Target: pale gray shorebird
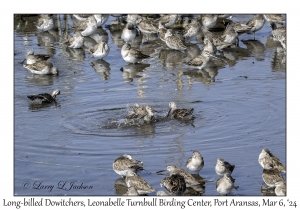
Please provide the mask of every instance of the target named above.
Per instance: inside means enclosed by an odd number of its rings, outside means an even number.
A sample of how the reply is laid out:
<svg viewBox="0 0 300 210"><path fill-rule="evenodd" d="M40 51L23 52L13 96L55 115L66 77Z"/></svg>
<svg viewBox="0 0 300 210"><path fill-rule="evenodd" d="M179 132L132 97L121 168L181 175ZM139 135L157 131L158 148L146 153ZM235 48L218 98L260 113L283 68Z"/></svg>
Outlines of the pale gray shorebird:
<svg viewBox="0 0 300 210"><path fill-rule="evenodd" d="M234 185L235 179L232 178L230 173L225 173L224 176L221 177L217 180L216 185L216 189L219 194L223 196L226 195L227 195L234 189L236 189L237 190L239 186L236 186Z"/></svg>
<svg viewBox="0 0 300 210"><path fill-rule="evenodd" d="M125 154L115 159L115 161L113 163L113 170L118 174L125 177L127 173L128 169L128 168L133 167L137 170L135 171L139 171L143 170L143 162L138 160L136 160L129 155Z"/></svg>
<svg viewBox="0 0 300 210"><path fill-rule="evenodd" d="M221 37L222 41L228 43L236 44L237 46L238 40L238 34L233 26L234 25L228 24L224 32Z"/></svg>
<svg viewBox="0 0 300 210"><path fill-rule="evenodd" d="M202 52L206 51L210 53L211 54L215 55L217 53L217 49L216 47L209 39L205 38L204 39L204 45L202 49Z"/></svg>
<svg viewBox="0 0 300 210"><path fill-rule="evenodd" d="M229 26L230 24L239 35L247 32L252 29L251 28L251 27L245 24L238 22L232 22L228 23Z"/></svg>
<svg viewBox="0 0 300 210"><path fill-rule="evenodd" d="M37 21L37 26L36 24L37 29L44 32L47 31L51 30L54 26L53 18L50 15L46 14L42 14Z"/></svg>
<svg viewBox="0 0 300 210"><path fill-rule="evenodd" d="M217 161L215 168L215 172L220 176L222 176L227 173L231 174L233 171L235 167L235 165L232 165L228 162L223 160L225 159L221 158L218 158Z"/></svg>
<svg viewBox="0 0 300 210"><path fill-rule="evenodd" d="M280 171L276 168L270 163L266 163L264 166L263 172L262 173L262 177L265 183L268 187L275 187L275 183L280 181L284 181L283 177Z"/></svg>
<svg viewBox="0 0 300 210"><path fill-rule="evenodd" d="M97 23L95 18L94 15L89 16L86 20L85 20L79 23L79 24L76 28L75 26L75 31L80 31L82 36L88 36L93 34L97 29Z"/></svg>
<svg viewBox="0 0 300 210"><path fill-rule="evenodd" d="M55 90L51 93L53 94L46 93L31 95L26 96L31 100L32 100L32 103L35 104L51 103L56 101L56 96L60 94L60 90Z"/></svg>
<svg viewBox="0 0 300 210"><path fill-rule="evenodd" d="M174 102L170 102L169 104L169 108L170 108L168 113L166 117L168 117L171 113L171 119L194 119L194 116L192 115L194 110L193 108L191 109L178 109L176 103Z"/></svg>
<svg viewBox="0 0 300 210"><path fill-rule="evenodd" d="M204 160L202 156L199 151L195 150L194 152L193 150L193 154L192 157L189 158L186 163L186 167L190 170L194 172L196 172L196 174L199 174L199 172L204 166Z"/></svg>
<svg viewBox="0 0 300 210"><path fill-rule="evenodd" d="M158 196L172 196L173 194L169 192L161 191L157 191L156 194Z"/></svg>
<svg viewBox="0 0 300 210"><path fill-rule="evenodd" d="M106 23L109 17L109 15L107 14L94 14L94 17L96 21L97 25L98 28L102 26L102 25Z"/></svg>
<svg viewBox="0 0 300 210"><path fill-rule="evenodd" d="M137 174L135 173L134 169L131 168L133 167L129 167L127 172L125 180L126 184L128 188L131 187L135 187L135 188L140 195L151 193L155 191L155 189L146 182L146 180L141 177Z"/></svg>
<svg viewBox="0 0 300 210"><path fill-rule="evenodd" d="M73 14L73 15L77 20L82 21L86 20L88 17L92 16L92 14Z"/></svg>
<svg viewBox="0 0 300 210"><path fill-rule="evenodd" d="M130 106L128 107L131 113L132 114L128 115L128 118L132 118L131 115L135 115L133 117L134 119L136 115L138 116L145 115L149 112L146 110L151 109L149 110L153 111L153 109L151 105L140 105L136 104L136 106Z"/></svg>
<svg viewBox="0 0 300 210"><path fill-rule="evenodd" d="M33 51L34 50L29 50L27 53L27 55L25 59L21 62L23 64L26 59L26 63L28 64L32 64L38 61L47 60L48 60L51 56L47 54L37 54L35 55Z"/></svg>
<svg viewBox="0 0 300 210"><path fill-rule="evenodd" d="M165 35L165 42L168 47L172 49L179 50L179 51L181 50L185 50L187 48L180 39L176 36L175 35L170 29L168 29Z"/></svg>
<svg viewBox="0 0 300 210"><path fill-rule="evenodd" d="M64 42L69 45L67 46L70 48L81 48L83 46L84 42L84 38L79 31L78 31L74 33L73 37L71 37L68 41Z"/></svg>
<svg viewBox="0 0 300 210"><path fill-rule="evenodd" d="M165 187L170 193L170 194L175 195L182 195L186 189L186 184L184 176L183 176L179 174L173 174L168 177L163 178L160 183L161 187Z"/></svg>
<svg viewBox="0 0 300 210"><path fill-rule="evenodd" d="M205 14L203 15L202 16L202 25L207 29L213 28L216 25L217 21L218 15L214 14Z"/></svg>
<svg viewBox="0 0 300 210"><path fill-rule="evenodd" d="M166 27L168 28L169 27L175 24L175 23L179 16L178 14L167 14L169 15L164 15L159 18L158 21Z"/></svg>
<svg viewBox="0 0 300 210"><path fill-rule="evenodd" d="M167 31L167 30L161 22L159 22L158 30L158 34L160 39L165 42L165 35Z"/></svg>
<svg viewBox="0 0 300 210"><path fill-rule="evenodd" d="M202 53L198 56L187 62L187 64L193 66L197 66L198 69L203 69L208 65L210 60L212 59L210 58L216 58L214 59L220 60L219 58L215 56L211 53L205 50L206 51L202 51Z"/></svg>
<svg viewBox="0 0 300 210"><path fill-rule="evenodd" d="M130 44L129 43L125 43L122 48L121 51L122 58L127 62L130 63L137 63L141 61L143 59L149 58L150 56L144 54L140 51L132 48Z"/></svg>
<svg viewBox="0 0 300 210"><path fill-rule="evenodd" d="M279 196L286 196L286 182L284 181L279 181L275 183L275 190L274 190L276 195Z"/></svg>
<svg viewBox="0 0 300 210"><path fill-rule="evenodd" d="M264 17L268 22L269 26L271 26L271 23L285 23L286 21L286 19L280 14L265 14L263 15Z"/></svg>
<svg viewBox="0 0 300 210"><path fill-rule="evenodd" d="M192 18L191 23L184 27L183 32L183 36L184 38L189 39L195 37L199 32L201 28L201 26L197 19L193 19Z"/></svg>
<svg viewBox="0 0 300 210"><path fill-rule="evenodd" d="M32 64L23 64L23 68L24 67L30 71L31 73L36 74L43 74L43 75L47 74L51 74L55 75L58 74L58 69L56 67L55 68L51 62L43 60L39 61L38 61Z"/></svg>
<svg viewBox="0 0 300 210"><path fill-rule="evenodd" d="M170 172L170 176L178 174L184 177L185 183L186 183L186 187L188 187L195 186L200 184L189 172L181 168L177 167L174 165L168 165L166 169L166 170Z"/></svg>
<svg viewBox="0 0 300 210"><path fill-rule="evenodd" d="M271 23L272 31L271 33L274 39L280 42L282 47L285 49L286 49L286 27L281 25L281 24L276 23L272 22Z"/></svg>
<svg viewBox="0 0 300 210"><path fill-rule="evenodd" d="M286 168L285 167L278 158L271 153L269 149L265 148L264 148L259 155L258 161L263 168L267 163L272 164L272 166L282 172L286 172Z"/></svg>
<svg viewBox="0 0 300 210"><path fill-rule="evenodd" d="M125 196L138 196L139 194L135 187L133 186L132 186L128 188L126 193L122 195Z"/></svg>
<svg viewBox="0 0 300 210"><path fill-rule="evenodd" d="M124 41L125 42L132 42L135 38L138 32L137 31L137 30L131 22L128 22L125 27L122 31L122 33L121 37Z"/></svg>
<svg viewBox="0 0 300 210"><path fill-rule="evenodd" d="M91 56L96 58L101 59L105 58L109 53L110 49L109 45L106 43L108 42L100 41L100 43L96 44L91 50L92 53Z"/></svg>
<svg viewBox="0 0 300 210"><path fill-rule="evenodd" d="M255 32L259 31L264 25L266 20L265 19L263 15L261 14L255 14L253 18L249 20L249 21L245 24L252 28L247 32L250 33L254 33L254 41L255 39Z"/></svg>

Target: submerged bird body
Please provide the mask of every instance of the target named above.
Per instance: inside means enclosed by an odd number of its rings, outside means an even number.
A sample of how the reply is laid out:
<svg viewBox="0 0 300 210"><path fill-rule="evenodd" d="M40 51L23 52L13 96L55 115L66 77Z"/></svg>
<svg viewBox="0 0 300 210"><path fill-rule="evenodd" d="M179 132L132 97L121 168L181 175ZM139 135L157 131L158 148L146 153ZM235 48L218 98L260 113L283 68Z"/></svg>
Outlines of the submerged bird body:
<svg viewBox="0 0 300 210"><path fill-rule="evenodd" d="M32 103L36 104L51 103L56 101L56 96L60 94L60 90L56 90L51 94L45 93L33 95L26 96L31 100L32 100Z"/></svg>

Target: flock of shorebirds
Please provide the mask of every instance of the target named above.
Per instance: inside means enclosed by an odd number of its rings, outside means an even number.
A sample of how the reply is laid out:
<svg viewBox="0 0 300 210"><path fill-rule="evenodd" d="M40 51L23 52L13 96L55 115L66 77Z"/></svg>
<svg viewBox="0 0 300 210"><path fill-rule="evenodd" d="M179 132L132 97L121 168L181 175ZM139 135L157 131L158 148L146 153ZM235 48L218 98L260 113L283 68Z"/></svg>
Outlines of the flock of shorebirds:
<svg viewBox="0 0 300 210"><path fill-rule="evenodd" d="M156 195L173 196L182 195L187 189L191 187L197 191L197 189L206 180L200 180L195 178L195 175L198 175L200 171L204 166L204 160L199 151L193 151L193 155L186 161L186 168L195 173L195 174L188 173L188 170L172 165L168 165L166 169L157 172L158 175L163 171L168 171L169 175L163 178L160 183L161 187L163 187L168 191L156 191ZM129 155L125 154L116 159L113 164L113 170L124 178L127 188L127 192L123 195L144 195L150 193L155 192L155 189L147 183L148 182L136 173L143 170L143 161L136 160ZM286 196L286 183L281 173L282 172L287 172L285 167L276 156L275 156L266 148L264 148L259 155L258 162L263 167L262 176L263 180L266 185L266 189L274 190L274 193L278 196ZM222 158L218 158L215 168L215 173L221 177L216 182L216 191L221 195L228 195L233 189L237 189L240 187L234 185L235 179L233 179L231 175L235 167L235 166L226 161Z"/></svg>
<svg viewBox="0 0 300 210"><path fill-rule="evenodd" d="M279 41L283 49L286 49L286 28L283 24L286 19L279 14L257 14L245 24L228 20L232 16L228 15L209 14L186 16L178 14L160 15L157 16L151 15L127 14L129 15L111 15L117 17L125 17L126 21L126 25L122 31L121 37L125 43L122 47L121 52L122 58L128 63L134 64L141 62L151 56L143 54L139 49L132 47L131 43L139 36L143 33L143 38L153 35L158 36L165 44L170 49L181 51L185 51L191 38L196 37L199 33L203 33L204 37L204 45L200 54L189 61L185 64L197 67L200 70L206 67L208 63L212 60L217 63L227 62L215 54L219 51L221 51L225 48L233 48L238 45L240 35L244 33L253 33L255 38L255 33L261 29L267 21L272 30L273 39ZM73 17L77 21L77 25L73 25L74 32L73 36L64 42L69 48L82 48L85 41L85 37L97 37L95 33L97 29L103 26L109 18L110 14L74 14ZM34 74L46 74L59 75L58 69L48 60L51 56L43 54L35 54L31 49L27 54L26 58L22 63L24 67ZM109 54L110 48L106 40L99 39L90 51L92 57L103 59ZM36 26L39 31L43 32L53 30L54 22L52 15L42 14L37 21ZM42 103L52 102L59 91L55 90L52 94L47 94L32 96L29 99L39 98L35 102ZM217 25L219 18L223 18L223 33L214 33L215 27ZM176 30L174 26L185 17L184 21L181 25L182 30Z"/></svg>
<svg viewBox="0 0 300 210"><path fill-rule="evenodd" d="M183 51L187 49L186 44L201 31L204 36L204 45L202 49L201 54L186 62L187 65L195 66L199 69L203 69L211 59L218 61L222 60L215 53L229 47L234 48L239 42L239 35L245 33L253 33L255 38L255 32L259 31L264 25L266 21L272 29L272 34L274 39L280 42L283 49L286 49L286 27L281 23L285 23L285 19L279 14L257 14L245 24L231 21L226 22L225 29L221 34L214 33L212 29L216 26L218 18L227 18L231 15L220 15L212 14L194 15L191 19L187 16L182 24L183 30L174 30L174 25L177 24L182 15L176 14L162 15L157 18L150 18L146 15L132 14L126 16L126 25L123 30L121 37L125 43L122 47L121 52L122 58L128 63L138 63L151 56L143 54L140 50L133 48L131 44L141 33L146 37L153 35L158 36L165 44L169 48L174 50ZM128 188L126 195L139 195L151 193L155 191L144 179L137 174L138 171L143 170L143 162L135 160L129 155L124 155L117 158L112 165L115 172L125 178L126 185ZM285 168L277 157L276 157L267 149L263 149L259 156L259 163L263 168L262 177L268 188L273 188L276 195L286 195L285 185L285 181L282 176L281 172L285 172ZM82 48L86 36L93 36L98 27L102 27L107 21L109 14L97 14L93 15L87 14L76 14L72 16L80 23L74 27L74 36L64 42L70 48ZM166 169L171 174L162 179L161 183L169 192L157 191L157 195L182 195L188 187L195 187L200 184L188 171L170 164ZM49 74L58 75L59 71L52 63L48 61L50 55L38 54L36 56L32 50L27 53L26 59L21 64L33 74ZM215 168L216 173L220 176L216 183L216 190L221 195L228 195L232 190L237 188L231 175L235 167L221 158L218 158ZM129 107L130 112L125 119L136 119L147 122L153 121L154 111L150 105L138 105ZM167 117L171 116L171 119L193 119L193 109L178 109L175 102L170 102ZM204 159L198 151L194 151L192 157L187 160L186 167L197 174L204 167ZM56 90L51 94L45 93L34 95L29 95L28 98L36 104L50 103L55 102L56 96L60 94L60 90ZM109 54L110 48L106 41L100 40L90 51L92 57L103 59ZM37 22L36 26L39 31L47 31L52 30L54 23L51 15L41 14ZM116 17L121 17L121 15L112 15Z"/></svg>

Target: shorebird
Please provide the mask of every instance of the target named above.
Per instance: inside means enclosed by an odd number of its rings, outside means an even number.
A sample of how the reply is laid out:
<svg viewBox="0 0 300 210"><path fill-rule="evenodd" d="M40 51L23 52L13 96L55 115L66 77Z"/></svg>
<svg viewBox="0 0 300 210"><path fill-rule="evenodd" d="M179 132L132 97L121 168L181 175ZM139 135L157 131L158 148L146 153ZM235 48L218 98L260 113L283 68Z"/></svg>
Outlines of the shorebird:
<svg viewBox="0 0 300 210"><path fill-rule="evenodd" d="M36 24L37 29L44 32L47 31L51 30L54 26L53 18L50 15L46 14L42 14L39 18L37 22L37 26Z"/></svg>
<svg viewBox="0 0 300 210"><path fill-rule="evenodd" d="M271 32L274 39L280 42L282 47L285 49L286 49L286 27L281 25L277 23L271 22L272 32Z"/></svg>
<svg viewBox="0 0 300 210"><path fill-rule="evenodd" d="M192 115L194 110L193 108L191 109L177 109L177 106L175 102L170 102L169 104L169 108L170 108L168 113L167 116L168 117L171 113L171 119L194 119L194 116Z"/></svg>
<svg viewBox="0 0 300 210"><path fill-rule="evenodd" d="M167 31L168 30L164 27L163 23L162 25L160 21L159 23L158 30L158 34L160 39L165 42L165 35Z"/></svg>
<svg viewBox="0 0 300 210"><path fill-rule="evenodd" d="M146 182L145 179L144 179L137 174L135 173L134 169L131 168L133 167L129 167L127 172L125 180L127 187L135 187L136 191L141 195L151 193L155 191L155 189Z"/></svg>
<svg viewBox="0 0 300 210"><path fill-rule="evenodd" d="M218 158L217 161L215 168L216 173L220 176L222 176L227 173L231 174L233 171L235 167L235 165L232 165L228 162L224 161L224 159L222 158Z"/></svg>
<svg viewBox="0 0 300 210"><path fill-rule="evenodd" d="M200 153L200 152L195 150L194 152L193 150L193 154L192 157L189 158L186 163L186 167L190 170L194 172L196 172L196 174L199 174L199 172L204 166L204 160Z"/></svg>
<svg viewBox="0 0 300 210"><path fill-rule="evenodd" d="M134 112L131 114L126 116L125 118L128 119L133 119L142 120L146 122L148 122L152 121L154 115L153 112L152 107L150 105L146 105L146 106L135 107L137 108L132 110Z"/></svg>
<svg viewBox="0 0 300 210"><path fill-rule="evenodd" d="M32 103L35 104L51 103L56 101L56 96L60 94L60 90L54 90L52 94L45 93L33 95L26 96L31 100L32 100Z"/></svg>
<svg viewBox="0 0 300 210"><path fill-rule="evenodd" d="M206 39L207 39L211 42L216 46L217 50L221 50L231 45L233 43L224 42L221 37L221 36L215 34L209 31L203 26L202 25L201 29Z"/></svg>
<svg viewBox="0 0 300 210"><path fill-rule="evenodd" d="M137 170L135 171L139 171L143 170L143 162L138 160L133 159L130 155L125 154L115 159L115 161L113 163L113 170L118 174L122 176L126 176L127 172L128 172L128 168L133 167Z"/></svg>
<svg viewBox="0 0 300 210"><path fill-rule="evenodd" d="M106 43L108 42L100 41L101 42L97 44L91 49L92 55L90 56L95 57L101 59L102 59L108 55L110 50L110 48L108 44Z"/></svg>
<svg viewBox="0 0 300 210"><path fill-rule="evenodd" d="M51 62L43 60L39 61L38 61L32 64L23 64L23 68L24 67L30 71L34 74L44 74L42 75L49 74L54 74L54 75L58 74L58 69L56 67L55 68Z"/></svg>
<svg viewBox="0 0 300 210"><path fill-rule="evenodd" d="M269 149L265 148L261 151L261 152L259 156L258 161L263 168L267 163L272 164L272 166L282 172L286 172L286 168L285 167L278 158L271 153Z"/></svg>
<svg viewBox="0 0 300 210"><path fill-rule="evenodd" d="M185 183L186 183L186 187L188 187L195 186L200 184L189 172L181 168L179 168L174 165L170 165L168 166L167 166L166 170L170 172L170 176L178 174L184 177ZM163 171L165 171L164 169Z"/></svg>
<svg viewBox="0 0 300 210"><path fill-rule="evenodd" d="M255 32L259 31L264 25L266 20L265 19L263 15L261 14L255 14L253 18L249 20L246 24L247 25L251 28L249 32L248 30L248 33L254 33L254 41L255 39Z"/></svg>
<svg viewBox="0 0 300 210"><path fill-rule="evenodd" d="M233 190L231 189L235 189L237 190L239 186L234 186L235 179L232 178L230 174L231 173L225 173L224 176L223 176L217 180L216 184L216 188L217 192L221 195L227 195Z"/></svg>
<svg viewBox="0 0 300 210"><path fill-rule="evenodd" d="M95 14L94 17L96 21L97 25L98 28L102 26L104 24L105 24L109 17L109 15L107 14Z"/></svg>
<svg viewBox="0 0 300 210"><path fill-rule="evenodd" d="M124 60L129 63L137 63L139 62L143 59L150 57L151 56L146 55L142 53L138 50L131 48L131 45L129 43L125 43L122 48L121 50L121 54Z"/></svg>
<svg viewBox="0 0 300 210"><path fill-rule="evenodd" d="M47 54L38 54L34 55L34 52L31 50L30 49L27 53L27 55L25 59L21 62L23 64L26 59L26 63L28 64L32 64L38 61L47 60L48 60L51 56Z"/></svg>
<svg viewBox="0 0 300 210"><path fill-rule="evenodd" d="M84 38L79 31L78 31L74 33L73 37L72 37L67 41L64 43L68 44L68 47L73 48L81 48L83 46L84 42Z"/></svg>
<svg viewBox="0 0 300 210"><path fill-rule="evenodd" d="M205 14L203 15L202 16L202 25L207 29L213 28L216 25L217 21L218 15L214 14Z"/></svg>
<svg viewBox="0 0 300 210"><path fill-rule="evenodd" d="M137 24L137 20L142 19L142 17L140 15L136 14L128 14L126 19L127 23L132 23L130 24L136 25Z"/></svg>
<svg viewBox="0 0 300 210"><path fill-rule="evenodd" d="M281 23L279 24L284 23L286 22L286 19L281 16L283 15L279 14L265 14L263 15L264 17L268 22L268 23L270 27L272 23Z"/></svg>
<svg viewBox="0 0 300 210"><path fill-rule="evenodd" d="M125 27L122 31L122 33L121 38L126 42L132 42L135 38L138 32L137 31L137 30L132 23L128 22Z"/></svg>
<svg viewBox="0 0 300 210"><path fill-rule="evenodd" d="M234 25L228 24L224 32L221 37L222 41L228 43L237 44L238 42L238 34L233 26Z"/></svg>
<svg viewBox="0 0 300 210"><path fill-rule="evenodd" d="M73 14L73 15L77 20L82 21L86 20L88 17L92 16L92 14Z"/></svg>
<svg viewBox="0 0 300 210"><path fill-rule="evenodd" d="M176 36L175 35L169 28L166 32L165 37L164 37L166 45L170 48L173 49L181 51L179 50L185 50L187 48L180 39Z"/></svg>
<svg viewBox="0 0 300 210"><path fill-rule="evenodd" d="M286 182L284 181L279 181L275 183L275 190L274 190L276 195L279 196L286 196Z"/></svg>
<svg viewBox="0 0 300 210"><path fill-rule="evenodd" d="M172 174L171 176L163 178L160 183L161 187L165 187L172 195L182 195L186 189L186 184L185 180L183 176L179 174Z"/></svg>
<svg viewBox="0 0 300 210"><path fill-rule="evenodd" d="M136 20L136 24L139 30L147 36L151 34L157 34L158 29L157 28L151 21L142 17L140 17Z"/></svg>
<svg viewBox="0 0 300 210"><path fill-rule="evenodd" d="M201 28L201 26L197 19L193 19L192 18L191 23L184 27L183 33L183 37L187 39L189 39L195 37L199 32Z"/></svg>
<svg viewBox="0 0 300 210"><path fill-rule="evenodd" d="M180 15L174 14L170 14L168 15L164 15L159 18L158 21L166 27L169 27L175 24L176 21L179 16Z"/></svg>
<svg viewBox="0 0 300 210"><path fill-rule="evenodd" d="M86 20L85 20L81 22L80 23L75 29L75 31L80 31L82 36L88 36L93 34L97 29L97 23L95 18L94 15L89 16Z"/></svg>
<svg viewBox="0 0 300 210"><path fill-rule="evenodd" d="M275 183L280 181L284 181L283 177L280 171L276 168L270 163L266 163L264 166L263 172L262 173L262 177L265 183L268 187L275 187Z"/></svg>
<svg viewBox="0 0 300 210"><path fill-rule="evenodd" d="M219 58L215 56L211 53L205 50L206 51L202 51L202 53L198 56L187 62L187 64L193 66L197 66L198 69L203 69L208 65L210 60L212 59L210 58L216 58L214 59L220 60Z"/></svg>

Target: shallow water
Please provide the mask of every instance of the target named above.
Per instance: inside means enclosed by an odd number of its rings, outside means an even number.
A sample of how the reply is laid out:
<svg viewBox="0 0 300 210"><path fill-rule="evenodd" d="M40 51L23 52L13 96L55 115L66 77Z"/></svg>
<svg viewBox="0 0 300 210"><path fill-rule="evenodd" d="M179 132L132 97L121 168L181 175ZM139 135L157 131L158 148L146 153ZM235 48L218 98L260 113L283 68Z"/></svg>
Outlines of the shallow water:
<svg viewBox="0 0 300 210"><path fill-rule="evenodd" d="M97 31L102 37L107 38L110 52L103 60L92 59L86 50L96 44L95 40L89 37L85 38L85 49L69 50L63 43L69 35L73 33L72 27L74 23L70 15L55 15L59 30L52 34L48 32L38 33L33 25L37 17L26 18L26 23L19 22L16 18L14 28L14 195L119 195L124 193L123 181L112 169L112 163L120 155L129 154L134 158L143 161L145 170L139 174L157 190L165 190L159 186L162 177L155 173L170 164L185 168L185 163L192 154L191 150L199 150L206 164L199 174L205 179L214 181L205 183L204 197L218 195L215 188L215 181L219 178L214 169L217 158L221 157L236 166L232 175L240 189L234 190L230 195L236 196L253 195L257 196L262 195L262 169L258 162L258 156L263 148L269 148L286 166L286 65L279 44L270 38L271 29L266 22L263 29L257 32L255 42L251 34L240 35L239 51L225 50L220 54L228 59L228 64L220 69L212 68L203 70L199 73L195 73L196 69L183 63L191 59L193 52L201 50L204 43L193 38L187 53L170 50L156 37L151 37L147 43L141 43L141 38L134 44L150 57L138 65L126 64L121 55L122 40L120 31L124 25L114 24L117 18L110 16L105 26ZM28 49L33 49L35 54L48 53L53 56L49 59L60 71L60 76L33 75L20 64L25 57ZM127 105L142 104L150 104L156 111L157 121L140 125L126 125L124 119L127 114ZM169 101L175 101L180 108L194 108L195 119L191 121L170 120L163 117L168 111ZM60 89L61 94L57 96L57 104L36 107L31 105L27 95L47 92L51 93L54 89ZM246 23L253 15L235 15L232 20ZM87 187L79 190L74 185Z"/></svg>

